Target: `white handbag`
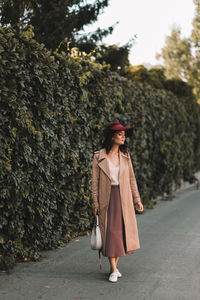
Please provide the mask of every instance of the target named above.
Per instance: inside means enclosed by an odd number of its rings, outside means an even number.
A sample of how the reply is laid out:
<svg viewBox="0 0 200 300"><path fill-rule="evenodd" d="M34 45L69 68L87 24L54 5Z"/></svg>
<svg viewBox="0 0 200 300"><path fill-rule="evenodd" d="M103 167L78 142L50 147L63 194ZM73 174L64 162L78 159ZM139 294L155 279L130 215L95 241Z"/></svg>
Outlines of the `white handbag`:
<svg viewBox="0 0 200 300"><path fill-rule="evenodd" d="M102 248L102 241L101 234L99 226L99 218L97 214L96 217L95 223L92 230L91 237L91 249L96 250L101 250Z"/></svg>

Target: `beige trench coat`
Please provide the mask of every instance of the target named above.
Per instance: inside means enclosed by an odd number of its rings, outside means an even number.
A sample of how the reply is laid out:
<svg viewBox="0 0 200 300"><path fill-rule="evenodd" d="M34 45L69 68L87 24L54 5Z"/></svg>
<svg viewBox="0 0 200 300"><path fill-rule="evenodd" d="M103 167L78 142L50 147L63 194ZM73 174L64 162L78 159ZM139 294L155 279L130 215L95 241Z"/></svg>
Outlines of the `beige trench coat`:
<svg viewBox="0 0 200 300"><path fill-rule="evenodd" d="M127 251L135 250L140 248L137 225L134 204L140 201L140 197L132 165L131 159L129 154L127 155L120 151L119 159L120 169L119 177L120 193L122 209L122 213L125 227L125 232ZM95 152L94 156L92 172L92 190L93 208L99 208L99 223L102 236L103 244L102 253L105 257L106 232L107 230L107 212L109 204L111 188L111 180L108 163L108 159L105 148L99 151Z"/></svg>

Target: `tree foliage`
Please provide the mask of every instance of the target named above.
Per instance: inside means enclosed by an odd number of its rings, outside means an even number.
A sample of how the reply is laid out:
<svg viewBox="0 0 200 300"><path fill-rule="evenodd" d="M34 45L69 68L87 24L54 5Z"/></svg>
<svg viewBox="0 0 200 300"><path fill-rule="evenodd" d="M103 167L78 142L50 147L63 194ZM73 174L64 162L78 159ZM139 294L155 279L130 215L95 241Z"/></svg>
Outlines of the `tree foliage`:
<svg viewBox="0 0 200 300"><path fill-rule="evenodd" d="M10 25L16 29L20 29L27 28L27 25L31 25L34 27L35 39L40 43L42 43L49 49L55 50L61 42L67 40L75 44L79 40L79 43L82 40L88 44L93 45L93 44L112 32L113 28L112 26L107 29L102 30L99 28L88 37L88 35L82 35L81 40L77 35L84 27L86 25L94 23L97 19L99 14L103 12L104 8L108 6L110 0L94 0L92 3L84 0L50 0L52 1L46 0L2 0L0 5L1 11L1 25Z"/></svg>
<svg viewBox="0 0 200 300"><path fill-rule="evenodd" d="M191 67L190 66L192 57L191 50L191 45L190 41L186 38L181 38L181 29L178 27L174 26L171 32L171 35L166 37L165 44L165 45L162 49L162 57L164 60L167 78L172 79L172 78L179 79L183 79L188 80L189 78L189 72Z"/></svg>
<svg viewBox="0 0 200 300"><path fill-rule="evenodd" d="M101 44L103 38L112 33L117 23L107 28L102 29L98 28L93 32L84 33L84 29L86 25L94 23L98 17L109 4L109 0L101 0L85 1L59 0L61 1L54 0L50 1L46 0L25 0L21 1L7 0L3 0L0 5L1 9L1 24L4 26L10 25L18 31L21 30L26 30L29 25L33 26L34 33L34 37L39 43L43 43L48 49L69 53L73 47L77 47L79 51L83 51L88 54L92 52L98 62L103 63L110 64L111 70L118 71L121 75L124 71L125 67L129 65L129 59L128 57L130 49L133 45L135 37L123 46L112 45L108 46Z"/></svg>
<svg viewBox="0 0 200 300"><path fill-rule="evenodd" d="M192 90L192 86L180 79L167 79L166 73L166 69L164 67L160 66L154 67L149 70L144 66L142 65L132 66L131 64L126 70L124 74L124 76L130 80L147 83L155 88L161 89L168 90L172 92L179 97L187 97L189 101L189 99L194 99L194 95Z"/></svg>
<svg viewBox="0 0 200 300"><path fill-rule="evenodd" d="M104 45L99 46L95 56L96 56L96 61L102 64L102 63L109 64L112 71L116 71L117 72L121 75L125 75L126 68L130 66L129 55L130 50L134 43L135 39L134 37L133 39L129 41L129 42L122 46L112 45L108 46Z"/></svg>
<svg viewBox="0 0 200 300"><path fill-rule="evenodd" d="M200 103L200 64L199 66L200 58L200 0L193 0L195 7L195 16L193 20L193 28L191 36L187 38L181 38L181 29L175 26L172 30L171 35L166 38L165 45L162 49L161 54L157 56L163 58L166 70L166 74L168 78L173 79L171 78L186 80L194 88L193 90L198 102Z"/></svg>
<svg viewBox="0 0 200 300"><path fill-rule="evenodd" d="M193 1L195 5L195 16L193 20L193 24L192 37L192 41L197 51L200 51L200 1L198 0L193 0Z"/></svg>

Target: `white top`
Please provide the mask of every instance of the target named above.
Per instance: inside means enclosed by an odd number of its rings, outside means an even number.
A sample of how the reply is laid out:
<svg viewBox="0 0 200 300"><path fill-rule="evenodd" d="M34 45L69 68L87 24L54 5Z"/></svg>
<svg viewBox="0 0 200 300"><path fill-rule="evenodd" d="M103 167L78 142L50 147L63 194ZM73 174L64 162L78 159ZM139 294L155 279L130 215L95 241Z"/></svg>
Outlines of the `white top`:
<svg viewBox="0 0 200 300"><path fill-rule="evenodd" d="M113 165L109 159L108 158L108 163L110 172L111 180L111 185L119 185L119 171L120 169L119 164L117 167Z"/></svg>

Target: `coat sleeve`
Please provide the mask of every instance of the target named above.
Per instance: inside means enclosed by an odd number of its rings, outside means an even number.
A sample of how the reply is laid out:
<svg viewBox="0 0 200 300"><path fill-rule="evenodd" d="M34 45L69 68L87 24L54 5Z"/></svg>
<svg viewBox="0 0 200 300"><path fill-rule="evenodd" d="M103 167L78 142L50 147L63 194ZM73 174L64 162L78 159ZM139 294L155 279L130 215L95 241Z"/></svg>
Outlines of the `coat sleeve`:
<svg viewBox="0 0 200 300"><path fill-rule="evenodd" d="M130 184L133 200L134 204L139 203L137 202L141 202L141 201L138 189L136 180L135 175L133 169L132 163L131 161L130 154L128 154L129 160L128 159L129 168L129 172Z"/></svg>
<svg viewBox="0 0 200 300"><path fill-rule="evenodd" d="M99 169L97 155L96 153L94 156L92 170L92 189L91 187L92 192L93 208L99 208L99 203L98 199L99 193Z"/></svg>

